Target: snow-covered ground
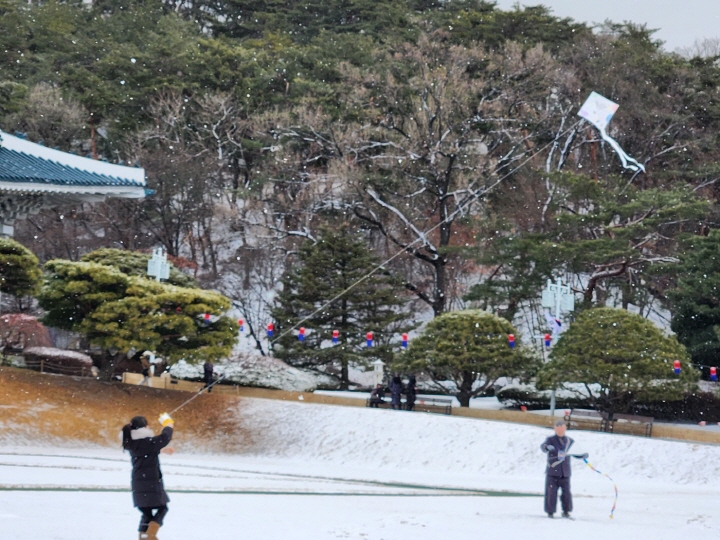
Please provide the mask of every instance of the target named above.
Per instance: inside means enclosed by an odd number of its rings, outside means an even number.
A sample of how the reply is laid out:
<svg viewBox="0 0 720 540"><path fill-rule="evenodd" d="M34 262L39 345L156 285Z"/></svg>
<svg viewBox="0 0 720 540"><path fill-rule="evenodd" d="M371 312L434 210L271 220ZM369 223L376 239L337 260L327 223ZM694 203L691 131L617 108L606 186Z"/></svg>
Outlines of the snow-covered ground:
<svg viewBox="0 0 720 540"><path fill-rule="evenodd" d="M176 454L162 457L166 485L172 500L166 524L159 536L162 540L199 539L291 539L422 540L484 536L515 540L555 538L559 535L587 540L718 538L720 519L716 518L717 480L720 470L720 447L586 432L573 432L577 452L589 451L592 464L611 474L621 490L615 520L607 519L613 500L612 483L576 462L573 476L576 521L550 520L542 514L543 456L538 447L550 430L535 427L426 414L258 400L243 400L236 413L239 426L250 434L243 455ZM29 441L23 446L0 446L0 528L2 540L115 540L133 538L139 514L132 507L129 492L129 458L117 448L56 448Z"/></svg>

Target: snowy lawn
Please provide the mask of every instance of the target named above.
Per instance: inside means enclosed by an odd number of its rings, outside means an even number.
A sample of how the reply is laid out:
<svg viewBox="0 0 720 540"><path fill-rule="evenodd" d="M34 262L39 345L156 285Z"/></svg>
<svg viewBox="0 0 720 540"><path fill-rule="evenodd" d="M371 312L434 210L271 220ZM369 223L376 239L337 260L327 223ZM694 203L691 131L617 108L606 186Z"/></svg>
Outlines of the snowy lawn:
<svg viewBox="0 0 720 540"><path fill-rule="evenodd" d="M614 477L621 491L615 520L607 519L613 500L611 483L578 462L574 463L575 521L549 520L542 514L543 456L538 447L550 430L540 428L426 414L336 407L250 399L238 411L238 422L253 435L248 455L216 455L181 453L162 457L166 486L173 502L160 540L205 539L318 540L339 538L373 540L419 540L486 537L513 540L556 538L557 534L582 540L703 539L718 538L720 522L715 516L719 467L719 447L574 431L578 452L588 451L594 464ZM134 538L139 512L132 508L129 490L129 458L117 448L58 448L44 445L0 446L0 537L4 540L114 540ZM513 492L504 495L487 490Z"/></svg>

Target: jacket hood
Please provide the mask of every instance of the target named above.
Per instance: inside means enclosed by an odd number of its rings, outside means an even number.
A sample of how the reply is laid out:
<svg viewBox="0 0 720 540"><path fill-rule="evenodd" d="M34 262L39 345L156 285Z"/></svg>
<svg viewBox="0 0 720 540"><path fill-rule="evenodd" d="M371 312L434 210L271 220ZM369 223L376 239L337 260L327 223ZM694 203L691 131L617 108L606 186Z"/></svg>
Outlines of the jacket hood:
<svg viewBox="0 0 720 540"><path fill-rule="evenodd" d="M141 439L154 437L154 433L153 430L147 427L143 427L135 430L131 430L131 440L137 440Z"/></svg>

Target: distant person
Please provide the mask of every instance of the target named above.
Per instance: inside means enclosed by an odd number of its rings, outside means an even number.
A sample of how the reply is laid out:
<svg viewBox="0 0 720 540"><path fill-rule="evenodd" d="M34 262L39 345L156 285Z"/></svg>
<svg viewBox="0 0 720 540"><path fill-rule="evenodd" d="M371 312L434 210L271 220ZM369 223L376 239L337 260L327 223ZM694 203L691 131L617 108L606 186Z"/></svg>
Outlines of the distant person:
<svg viewBox="0 0 720 540"><path fill-rule="evenodd" d="M206 361L203 367L204 371L204 376L205 384L204 388L207 388L209 394L212 390L212 386L214 377L214 365L210 361Z"/></svg>
<svg viewBox="0 0 720 540"><path fill-rule="evenodd" d="M412 411L414 410L417 392L416 385L416 377L412 374L409 378L408 383L405 390L406 396L406 411Z"/></svg>
<svg viewBox="0 0 720 540"><path fill-rule="evenodd" d="M385 392L382 384L377 384L375 388L372 390L370 398L370 407L379 408L379 404L384 403L384 396Z"/></svg>
<svg viewBox="0 0 720 540"><path fill-rule="evenodd" d="M134 506L138 508L142 514L139 527L139 539L144 540L156 540L158 530L162 526L164 518L168 511L169 498L164 489L158 454L168 445L172 439L174 422L167 413L159 417L163 428L161 435L155 436L153 430L148 427L147 420L141 416L134 417L131 422L122 428L122 447L130 453L132 466L132 478L131 482Z"/></svg>
<svg viewBox="0 0 720 540"><path fill-rule="evenodd" d="M403 388L402 382L401 378L396 374L392 379L389 386L390 391L391 395L391 408L394 410L401 410L401 396Z"/></svg>
<svg viewBox="0 0 720 540"><path fill-rule="evenodd" d="M142 374L144 378L140 384L141 385L151 386L150 378L151 376L151 370L154 366L150 363L151 357L151 352L146 351L141 355L140 359L142 367Z"/></svg>
<svg viewBox="0 0 720 540"><path fill-rule="evenodd" d="M558 491L561 490L562 518L569 518L573 508L570 482L571 472L570 456L568 452L574 441L566 435L567 426L564 420L560 419L555 422L554 430L556 434L548 438L541 446L541 450L548 454L547 459L545 493L544 508L549 518L553 518L556 511Z"/></svg>

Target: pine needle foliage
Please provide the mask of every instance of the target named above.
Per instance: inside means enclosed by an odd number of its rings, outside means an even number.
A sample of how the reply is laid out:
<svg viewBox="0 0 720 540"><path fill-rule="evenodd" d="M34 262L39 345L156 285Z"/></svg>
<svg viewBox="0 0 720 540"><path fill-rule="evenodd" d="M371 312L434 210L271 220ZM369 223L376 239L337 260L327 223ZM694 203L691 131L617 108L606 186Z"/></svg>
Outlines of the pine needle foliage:
<svg viewBox="0 0 720 540"><path fill-rule="evenodd" d="M677 275L676 287L667 293L673 308L673 317L671 323L672 330L677 333L679 341L685 345L697 365L712 366L720 364L720 230L710 231L708 237L694 236L686 243L679 262L673 270Z"/></svg>
<svg viewBox="0 0 720 540"><path fill-rule="evenodd" d="M363 280L379 264L365 242L345 227L335 230L325 227L316 243L307 242L300 250L298 264L290 268L283 280L283 289L278 298L278 307L273 313L279 334L309 316L302 324L307 330L305 341L300 343L295 332L280 339L274 347L275 354L290 364L301 367L325 369L329 365L340 369L341 388L349 385L348 369L351 364L366 365L374 359L381 359L387 363L391 361L393 349L397 347L400 333L407 331L414 326L406 322L407 315L400 310L406 301L402 283L382 270ZM319 313L313 314L317 309L353 285L352 289ZM374 347L366 347L366 332L374 332ZM332 330L339 330L339 344L331 346Z"/></svg>
<svg viewBox="0 0 720 540"><path fill-rule="evenodd" d="M28 249L18 242L10 238L0 238L0 291L17 297L30 296L36 293L42 276L37 257Z"/></svg>
<svg viewBox="0 0 720 540"><path fill-rule="evenodd" d="M630 412L637 401L647 401L680 399L686 391L694 386L699 376L699 372L690 365L687 352L674 336L667 336L649 320L623 309L602 307L583 311L558 341L551 353L551 360L538 374L538 387L543 388L562 386L564 382L580 384L596 409L612 414L616 412ZM681 375L674 375L672 363L676 360L681 361Z"/></svg>
<svg viewBox="0 0 720 540"><path fill-rule="evenodd" d="M532 374L537 364L518 342L514 349L509 346L508 337L511 333L517 337L516 329L505 319L481 310L465 310L446 313L432 320L420 336L412 341L407 352L396 355L395 367L410 372L422 372L428 375L440 391L447 392L447 381L453 382L456 390L448 392L457 397L462 407L468 407L470 399L481 394L493 386L500 377L521 377Z"/></svg>
<svg viewBox="0 0 720 540"><path fill-rule="evenodd" d="M147 277L147 264L151 257L149 254L126 250L107 248L102 248L87 254L80 258L82 262L92 262L107 266L113 267L130 276ZM197 287L197 283L192 277L185 274L172 264L170 264L169 278L166 283L183 287Z"/></svg>
<svg viewBox="0 0 720 540"><path fill-rule="evenodd" d="M172 364L181 358L191 362L219 359L228 355L237 338L238 325L224 314L230 307L229 299L213 291L170 285L123 273L116 268L95 263L54 260L45 265L47 275L39 297L40 304L47 312L43 322L48 325L83 333L90 342L106 351L103 368L109 374L119 355L151 349ZM208 321L204 315L211 315Z"/></svg>

